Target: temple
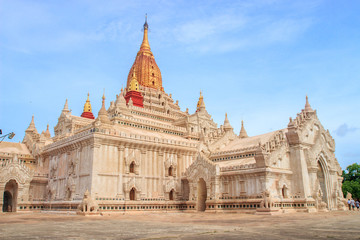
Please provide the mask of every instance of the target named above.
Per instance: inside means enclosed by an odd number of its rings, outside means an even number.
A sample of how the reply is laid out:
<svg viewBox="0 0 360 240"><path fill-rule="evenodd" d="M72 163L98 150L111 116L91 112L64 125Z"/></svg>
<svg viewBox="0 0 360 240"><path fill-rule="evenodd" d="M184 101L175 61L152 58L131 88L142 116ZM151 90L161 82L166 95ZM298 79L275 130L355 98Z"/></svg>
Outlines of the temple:
<svg viewBox="0 0 360 240"><path fill-rule="evenodd" d="M342 171L335 155L335 143L328 130L323 127L316 113L311 107L307 97L305 107L282 129L256 136L249 136L242 121L239 135L235 134L226 112L223 125L218 126L207 111L204 97L201 92L195 113L181 111L178 103L163 89L161 72L157 65L148 40L148 24L145 20L143 40L128 75L126 88L121 90L107 108L105 93L102 98L102 105L95 119L88 96L81 116L74 115L69 109L69 104L67 99L54 128L54 136L50 136L49 127L39 135L33 116L22 143L0 142L0 204L3 212L53 210L77 211L83 214L95 214L100 212L149 211L204 211L211 212L228 211L267 214L302 211L307 212L345 209L342 187Z"/></svg>

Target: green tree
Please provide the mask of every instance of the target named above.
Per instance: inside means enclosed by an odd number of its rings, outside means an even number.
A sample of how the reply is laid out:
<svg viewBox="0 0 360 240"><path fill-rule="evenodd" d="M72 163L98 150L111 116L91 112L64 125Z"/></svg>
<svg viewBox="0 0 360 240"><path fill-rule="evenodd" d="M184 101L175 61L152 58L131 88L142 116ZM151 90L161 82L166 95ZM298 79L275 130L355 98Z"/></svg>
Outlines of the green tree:
<svg viewBox="0 0 360 240"><path fill-rule="evenodd" d="M356 181L360 183L360 165L356 163L355 163L351 165L350 165L344 170L343 171L342 177L344 178L343 181L343 182L348 181Z"/></svg>
<svg viewBox="0 0 360 240"><path fill-rule="evenodd" d="M355 164L350 165L345 169L347 170L343 170L343 175L342 173L343 181L342 190L344 194L344 197L346 197L347 191L351 193L353 198L356 199L360 199L360 165L356 163L353 163Z"/></svg>

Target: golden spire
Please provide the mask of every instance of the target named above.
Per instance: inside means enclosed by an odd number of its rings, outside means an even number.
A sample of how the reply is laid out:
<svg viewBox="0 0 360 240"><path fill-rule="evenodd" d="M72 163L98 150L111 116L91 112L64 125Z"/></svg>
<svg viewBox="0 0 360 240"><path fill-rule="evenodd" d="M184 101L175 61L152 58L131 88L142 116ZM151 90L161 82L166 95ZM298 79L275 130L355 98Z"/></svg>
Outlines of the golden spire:
<svg viewBox="0 0 360 240"><path fill-rule="evenodd" d="M152 53L150 49L150 46L148 40L148 28L147 17L147 13L145 16L145 22L143 28L144 32L143 39L140 49L139 53L142 52L150 53L152 56Z"/></svg>
<svg viewBox="0 0 360 240"><path fill-rule="evenodd" d="M129 91L134 91L139 92L139 84L136 77L136 72L134 69L132 76L132 78L129 85L128 91L131 92Z"/></svg>
<svg viewBox="0 0 360 240"><path fill-rule="evenodd" d="M202 91L200 91L200 95L197 105L197 109L199 109L201 105L201 104L203 101Z"/></svg>
<svg viewBox="0 0 360 240"><path fill-rule="evenodd" d="M200 91L200 95L197 105L197 111L199 111L202 109L200 108L205 108L205 104L203 98L202 91Z"/></svg>
<svg viewBox="0 0 360 240"><path fill-rule="evenodd" d="M84 104L84 108L83 112L92 112L92 109L89 98L89 94L88 92L86 103Z"/></svg>
<svg viewBox="0 0 360 240"><path fill-rule="evenodd" d="M148 39L148 30L147 15L145 18L143 40L134 62L129 72L127 80L127 84L126 88L129 89L131 80L132 82L133 72L136 72L137 81L139 86L147 87L159 90L160 91L164 91L162 84L162 79L160 70L156 63L155 59L151 51Z"/></svg>

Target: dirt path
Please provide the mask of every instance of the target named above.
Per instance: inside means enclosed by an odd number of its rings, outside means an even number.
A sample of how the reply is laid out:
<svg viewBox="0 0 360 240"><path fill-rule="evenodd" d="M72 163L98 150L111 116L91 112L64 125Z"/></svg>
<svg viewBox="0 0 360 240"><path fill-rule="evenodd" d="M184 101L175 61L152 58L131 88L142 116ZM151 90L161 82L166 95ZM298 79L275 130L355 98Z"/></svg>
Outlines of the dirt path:
<svg viewBox="0 0 360 240"><path fill-rule="evenodd" d="M356 239L360 239L360 212L331 212L327 213L305 213L285 214L273 216L265 216L229 213L152 213L122 214L91 217L85 217L73 215L46 213L22 214L0 214L0 239Z"/></svg>

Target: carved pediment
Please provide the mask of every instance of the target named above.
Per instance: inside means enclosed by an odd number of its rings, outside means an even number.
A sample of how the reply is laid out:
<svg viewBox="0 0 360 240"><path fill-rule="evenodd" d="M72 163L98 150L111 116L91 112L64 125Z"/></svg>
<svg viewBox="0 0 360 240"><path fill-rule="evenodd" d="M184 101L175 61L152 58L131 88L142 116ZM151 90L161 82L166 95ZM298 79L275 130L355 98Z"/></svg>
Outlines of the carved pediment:
<svg viewBox="0 0 360 240"><path fill-rule="evenodd" d="M216 177L215 176L217 172L216 169L217 168L215 164L203 155L199 153L197 158L188 168L185 173L185 175L189 181L197 182L199 178L203 178L206 182L210 182L212 177Z"/></svg>
<svg viewBox="0 0 360 240"><path fill-rule="evenodd" d="M169 180L167 180L164 185L164 192L168 193L169 192L173 189L173 191L174 189L177 193L179 189L178 190L178 185L176 181L177 180L171 179Z"/></svg>
<svg viewBox="0 0 360 240"><path fill-rule="evenodd" d="M165 166L166 169L170 167L171 166L173 166L175 169L177 166L177 161L173 158L175 157L171 156L164 162Z"/></svg>
<svg viewBox="0 0 360 240"><path fill-rule="evenodd" d="M130 163L134 161L136 165L139 165L140 163L140 152L136 151L133 149L131 150L129 150L129 152L127 156L125 157L125 161L126 165L130 165Z"/></svg>
<svg viewBox="0 0 360 240"><path fill-rule="evenodd" d="M8 161L2 165L2 168L0 168L0 182L1 184L5 184L12 179L16 180L17 183L22 185L30 183L34 174L34 172L18 160L16 155L16 157L15 158Z"/></svg>
<svg viewBox="0 0 360 240"><path fill-rule="evenodd" d="M124 191L127 192L131 190L133 188L135 188L137 192L141 192L141 188L140 179L136 179L134 176L133 178L131 178L126 182L124 184Z"/></svg>

